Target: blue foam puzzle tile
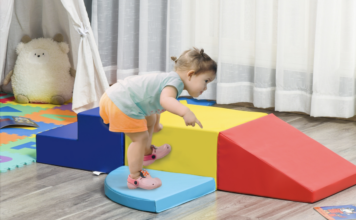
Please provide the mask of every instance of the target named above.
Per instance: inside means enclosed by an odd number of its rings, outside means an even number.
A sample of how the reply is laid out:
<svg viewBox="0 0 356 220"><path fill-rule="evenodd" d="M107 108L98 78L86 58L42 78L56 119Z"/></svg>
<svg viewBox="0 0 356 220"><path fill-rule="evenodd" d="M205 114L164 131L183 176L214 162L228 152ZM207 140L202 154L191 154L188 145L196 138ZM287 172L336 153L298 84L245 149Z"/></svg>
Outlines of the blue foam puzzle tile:
<svg viewBox="0 0 356 220"><path fill-rule="evenodd" d="M2 112L21 112L21 111L10 107L8 106L4 106L6 107L1 107L0 110Z"/></svg>
<svg viewBox="0 0 356 220"><path fill-rule="evenodd" d="M158 213L203 196L215 191L215 182L214 178L197 176L193 175L174 173L152 170L147 169L151 176L160 178L162 182L162 186L153 190L133 189L128 189L127 184L127 178L130 172L127 166L122 166L109 173L105 181L105 194L112 200L122 205L140 210Z"/></svg>
<svg viewBox="0 0 356 220"><path fill-rule="evenodd" d="M203 100L193 99L191 98L179 97L178 100L186 100L188 104L198 105L205 106L212 106L217 103L215 101Z"/></svg>
<svg viewBox="0 0 356 220"><path fill-rule="evenodd" d="M34 127L28 127L24 126L20 127L6 127L1 129L0 132L1 133L16 134L20 136L31 136L31 135L40 133L44 131L52 129L63 125L57 125L52 123L36 122L36 124L40 127L32 129ZM25 129L27 128L32 128L30 129Z"/></svg>
<svg viewBox="0 0 356 220"><path fill-rule="evenodd" d="M0 152L0 173L5 172L9 171L7 170L12 170L16 168L22 167L22 166L31 164L36 161L33 157L26 155L17 154L13 153L5 152Z"/></svg>

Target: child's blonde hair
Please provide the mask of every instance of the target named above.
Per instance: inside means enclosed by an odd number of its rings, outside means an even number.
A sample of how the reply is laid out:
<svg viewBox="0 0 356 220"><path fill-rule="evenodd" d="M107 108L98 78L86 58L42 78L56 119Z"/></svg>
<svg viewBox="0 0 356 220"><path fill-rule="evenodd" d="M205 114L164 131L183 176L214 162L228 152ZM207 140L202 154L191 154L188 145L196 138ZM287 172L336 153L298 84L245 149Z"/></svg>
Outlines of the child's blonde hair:
<svg viewBox="0 0 356 220"><path fill-rule="evenodd" d="M212 59L205 53L204 52L204 48L200 50L194 47L193 48L185 51L181 54L179 58L172 56L171 58L175 63L174 69L177 70L189 70L193 69L194 70L196 75L202 72L208 71L212 71L216 74L217 70L217 66L216 62Z"/></svg>

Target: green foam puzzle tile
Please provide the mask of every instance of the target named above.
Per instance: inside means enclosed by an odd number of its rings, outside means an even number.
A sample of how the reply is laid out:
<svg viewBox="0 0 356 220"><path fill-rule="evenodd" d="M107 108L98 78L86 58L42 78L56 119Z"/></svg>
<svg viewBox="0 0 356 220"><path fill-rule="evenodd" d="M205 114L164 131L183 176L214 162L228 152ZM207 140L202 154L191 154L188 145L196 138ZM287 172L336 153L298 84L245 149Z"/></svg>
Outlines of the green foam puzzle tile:
<svg viewBox="0 0 356 220"><path fill-rule="evenodd" d="M43 108L37 107L25 106L21 105L17 105L6 103L0 103L0 116L23 116L27 114L30 114L34 112L38 112L42 110L43 110ZM10 111L6 110L10 108L16 110L20 111L18 112Z"/></svg>
<svg viewBox="0 0 356 220"><path fill-rule="evenodd" d="M1 95L0 93L0 98L3 99L11 97L13 97L13 94L6 94L2 93Z"/></svg>
<svg viewBox="0 0 356 220"><path fill-rule="evenodd" d="M12 142L7 143L9 144L4 144L0 145L0 153L2 152L6 152L18 154L31 156L32 158L36 158L36 138L34 137L29 137L23 139Z"/></svg>
<svg viewBox="0 0 356 220"><path fill-rule="evenodd" d="M25 165L29 165L35 162L36 161L33 157L26 155L17 154L6 152L0 152L0 173L7 172L7 171L15 169L21 167Z"/></svg>
<svg viewBox="0 0 356 220"><path fill-rule="evenodd" d="M51 119L60 121L64 121L65 119L62 118L74 118L77 116L67 115L56 115L46 114L42 114L43 117L46 117Z"/></svg>

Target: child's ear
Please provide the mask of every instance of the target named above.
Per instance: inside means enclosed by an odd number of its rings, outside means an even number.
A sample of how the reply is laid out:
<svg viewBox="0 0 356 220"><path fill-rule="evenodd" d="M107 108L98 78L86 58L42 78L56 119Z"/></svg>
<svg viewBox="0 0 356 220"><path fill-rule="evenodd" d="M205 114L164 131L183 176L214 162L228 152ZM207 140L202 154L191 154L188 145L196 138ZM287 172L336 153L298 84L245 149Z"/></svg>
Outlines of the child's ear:
<svg viewBox="0 0 356 220"><path fill-rule="evenodd" d="M194 70L191 70L187 72L187 74L190 82L192 76L196 73L195 72Z"/></svg>

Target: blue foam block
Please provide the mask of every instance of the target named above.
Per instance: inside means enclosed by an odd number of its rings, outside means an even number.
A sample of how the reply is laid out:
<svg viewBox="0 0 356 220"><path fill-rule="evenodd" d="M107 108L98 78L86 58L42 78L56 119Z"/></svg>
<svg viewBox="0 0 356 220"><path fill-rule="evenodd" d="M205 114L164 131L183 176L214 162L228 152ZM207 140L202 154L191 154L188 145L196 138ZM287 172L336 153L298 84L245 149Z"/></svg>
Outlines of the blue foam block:
<svg viewBox="0 0 356 220"><path fill-rule="evenodd" d="M198 105L205 106L212 106L217 103L215 101L203 100L193 99L191 98L179 97L178 100L186 100L188 104Z"/></svg>
<svg viewBox="0 0 356 220"><path fill-rule="evenodd" d="M127 166L122 166L110 173L106 178L104 187L106 196L118 203L125 206L140 210L158 213L203 196L215 191L215 182L214 178L197 176L193 175L174 173L152 170L147 169L151 176L160 178L162 182L162 186L153 190L133 189L128 189L127 184L127 178L130 172Z"/></svg>
<svg viewBox="0 0 356 220"><path fill-rule="evenodd" d="M78 114L78 122L67 125L48 131L41 133L36 136L37 157L37 162L80 169L108 173L120 166L124 165L124 134L111 132L108 129L108 125L104 124L99 114L99 108L95 108L90 110L82 112Z"/></svg>

